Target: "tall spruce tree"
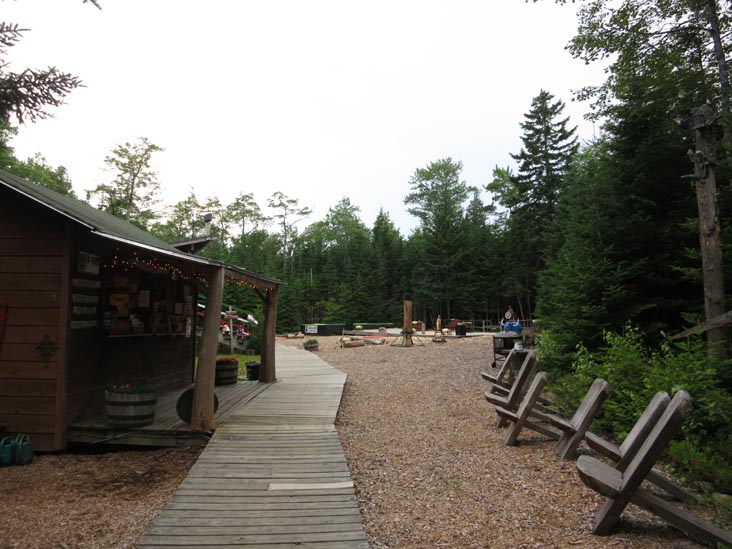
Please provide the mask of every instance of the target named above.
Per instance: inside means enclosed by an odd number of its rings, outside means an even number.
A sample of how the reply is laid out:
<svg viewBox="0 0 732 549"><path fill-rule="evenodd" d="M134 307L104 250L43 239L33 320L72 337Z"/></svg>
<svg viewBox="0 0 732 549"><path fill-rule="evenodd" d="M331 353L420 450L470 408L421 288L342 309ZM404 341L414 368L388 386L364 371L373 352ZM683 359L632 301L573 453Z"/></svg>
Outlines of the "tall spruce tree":
<svg viewBox="0 0 732 549"><path fill-rule="evenodd" d="M382 208L377 216L372 229L371 246L371 264L370 291L373 298L369 300L371 320L379 322L397 322L401 317L403 310L402 300L403 296L403 272L402 261L403 240L398 230L387 214Z"/></svg>
<svg viewBox="0 0 732 549"><path fill-rule="evenodd" d="M524 146L519 153L511 155L518 165L518 171L515 180L517 207L527 213L530 221L536 229L541 229L551 223L560 186L572 158L578 146L575 134L576 128L567 128L569 118L561 118L565 105L561 100L554 101L554 96L546 91L542 90L532 101L531 108L520 125L523 132L521 139Z"/></svg>
<svg viewBox="0 0 732 549"><path fill-rule="evenodd" d="M498 194L498 200L510 210L506 226L510 246L506 250L505 267L502 274L507 293L515 295L514 307L518 307L521 318L532 317L536 293L537 275L545 266L545 252L551 243L546 233L554 218L556 204L563 179L578 148L575 128L568 128L569 119L561 117L566 105L560 100L555 100L551 93L543 90L533 99L530 110L521 124L523 147L519 153L511 155L518 165L518 172L514 175L508 170L497 169L494 173L496 179L487 189Z"/></svg>
<svg viewBox="0 0 732 549"><path fill-rule="evenodd" d="M419 268L423 275L422 284L423 298L435 302L440 312L448 319L452 314L452 302L456 294L456 288L464 283L463 261L468 250L465 244L465 236L466 226L464 209L474 189L461 180L462 163L446 158L431 163L425 168L418 168L410 180L411 191L404 200L410 213L420 219L420 230L412 236L420 243L421 256Z"/></svg>

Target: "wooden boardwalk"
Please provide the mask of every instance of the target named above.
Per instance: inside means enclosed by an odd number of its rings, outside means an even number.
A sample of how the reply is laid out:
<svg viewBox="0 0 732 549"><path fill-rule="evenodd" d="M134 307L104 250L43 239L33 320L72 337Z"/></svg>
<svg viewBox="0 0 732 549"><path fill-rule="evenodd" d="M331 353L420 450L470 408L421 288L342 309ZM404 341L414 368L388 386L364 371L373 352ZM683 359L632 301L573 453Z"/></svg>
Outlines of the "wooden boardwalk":
<svg viewBox="0 0 732 549"><path fill-rule="evenodd" d="M276 549L302 547L363 549L368 547L351 478L334 424L346 377L313 354L295 348L278 346L276 350L277 381L255 398L231 410L220 424L212 439L138 547L150 549L177 547L213 548L230 547L265 547Z"/></svg>

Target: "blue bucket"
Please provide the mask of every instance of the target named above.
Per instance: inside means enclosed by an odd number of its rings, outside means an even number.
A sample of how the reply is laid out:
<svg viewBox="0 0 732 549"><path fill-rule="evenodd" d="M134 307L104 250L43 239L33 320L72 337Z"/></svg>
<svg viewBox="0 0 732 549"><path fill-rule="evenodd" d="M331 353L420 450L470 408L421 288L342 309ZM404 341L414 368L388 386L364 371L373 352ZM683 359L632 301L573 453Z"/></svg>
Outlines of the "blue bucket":
<svg viewBox="0 0 732 549"><path fill-rule="evenodd" d="M518 322L506 322L504 325L504 330L507 331L515 332L520 334L522 330L522 325Z"/></svg>

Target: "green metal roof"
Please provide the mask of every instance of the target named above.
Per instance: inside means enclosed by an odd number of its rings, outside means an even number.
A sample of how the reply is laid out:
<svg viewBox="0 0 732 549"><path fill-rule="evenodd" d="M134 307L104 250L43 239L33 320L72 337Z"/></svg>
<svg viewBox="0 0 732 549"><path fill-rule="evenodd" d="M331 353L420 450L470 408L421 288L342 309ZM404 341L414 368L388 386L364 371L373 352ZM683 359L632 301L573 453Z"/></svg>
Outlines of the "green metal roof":
<svg viewBox="0 0 732 549"><path fill-rule="evenodd" d="M0 169L0 184L86 227L92 232L102 237L176 258L186 262L202 265L214 265L223 267L234 273L262 282L265 286L282 285L282 281L262 276L244 269L195 255L186 253L128 222L93 207L74 198L60 194L41 185L27 181Z"/></svg>
<svg viewBox="0 0 732 549"><path fill-rule="evenodd" d="M74 198L60 194L41 185L27 181L7 172L0 170L0 181L7 186L48 207L86 226L94 231L169 251L180 252L176 248L128 222L93 207Z"/></svg>

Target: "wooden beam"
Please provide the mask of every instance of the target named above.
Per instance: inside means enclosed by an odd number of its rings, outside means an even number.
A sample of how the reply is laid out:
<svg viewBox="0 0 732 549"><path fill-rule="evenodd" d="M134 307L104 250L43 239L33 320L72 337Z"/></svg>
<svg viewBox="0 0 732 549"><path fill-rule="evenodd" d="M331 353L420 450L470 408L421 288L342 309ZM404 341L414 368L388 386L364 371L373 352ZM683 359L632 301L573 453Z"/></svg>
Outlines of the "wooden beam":
<svg viewBox="0 0 732 549"><path fill-rule="evenodd" d="M268 296L260 290L260 289L256 287L252 289L265 304Z"/></svg>
<svg viewBox="0 0 732 549"><path fill-rule="evenodd" d="M265 303L265 315L263 332L262 337L262 364L259 381L266 382L274 382L276 379L275 354L275 344L278 302L278 286L267 291Z"/></svg>
<svg viewBox="0 0 732 549"><path fill-rule="evenodd" d="M214 430L216 426L214 415L214 394L216 358L218 344L219 316L218 312L221 311L223 300L224 276L224 269L220 267L212 267L209 279L207 295L207 313L204 317L202 339L194 390L191 418L191 426L194 430L209 431Z"/></svg>
<svg viewBox="0 0 732 549"><path fill-rule="evenodd" d="M261 277L242 269L235 268L232 266L227 266L225 269L225 276L237 280L241 280L257 287L261 287L269 289L277 287L281 282Z"/></svg>
<svg viewBox="0 0 732 549"><path fill-rule="evenodd" d="M701 334L711 329L726 326L732 325L732 310L708 320L674 335L667 337L668 341L674 341L693 335Z"/></svg>

